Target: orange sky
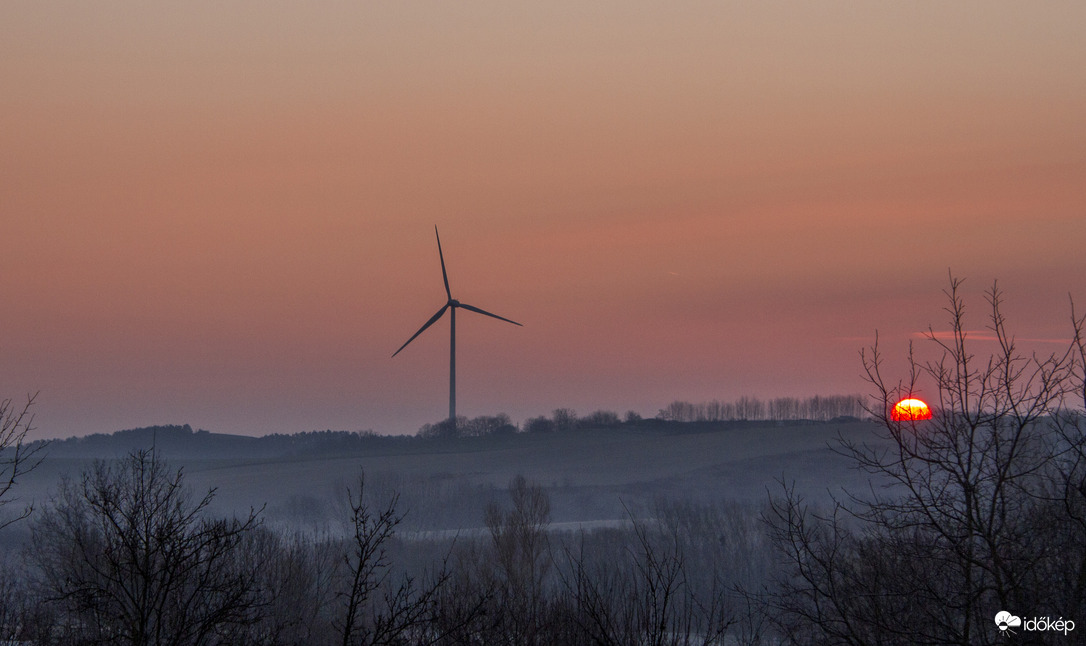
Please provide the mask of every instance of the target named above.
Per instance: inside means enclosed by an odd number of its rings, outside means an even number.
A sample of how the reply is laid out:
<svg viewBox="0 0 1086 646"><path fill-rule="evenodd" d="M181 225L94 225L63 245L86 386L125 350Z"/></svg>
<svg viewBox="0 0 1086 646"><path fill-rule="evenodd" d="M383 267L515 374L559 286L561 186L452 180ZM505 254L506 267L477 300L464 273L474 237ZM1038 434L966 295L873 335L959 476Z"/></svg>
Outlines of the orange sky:
<svg viewBox="0 0 1086 646"><path fill-rule="evenodd" d="M982 292L997 277L1006 290L1011 323L1023 338L1065 336L1068 292L1086 308L1086 5L1079 2L1024 3L408 2L397 3L189 2L170 7L134 2L0 3L0 295L0 395L18 397L40 390L37 424L43 436L64 436L169 422L247 434L324 429L412 432L447 412L448 328L442 321L392 361L389 357L443 302L433 225L440 226L454 297L524 323L520 329L464 312L458 318L458 402L463 415L509 412L516 421L561 407L654 413L671 400L863 392L857 352L878 328L889 353L902 354L912 333L943 322L941 293L948 268L964 278L981 329Z"/></svg>

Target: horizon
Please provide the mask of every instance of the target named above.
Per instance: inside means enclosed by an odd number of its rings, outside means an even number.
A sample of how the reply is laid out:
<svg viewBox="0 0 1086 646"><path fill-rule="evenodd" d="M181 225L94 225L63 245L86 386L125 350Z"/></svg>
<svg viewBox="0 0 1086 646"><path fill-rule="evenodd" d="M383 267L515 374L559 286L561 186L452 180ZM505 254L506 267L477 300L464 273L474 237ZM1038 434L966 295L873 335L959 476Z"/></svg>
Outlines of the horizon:
<svg viewBox="0 0 1086 646"><path fill-rule="evenodd" d="M615 414L617 427L647 423L684 424L706 424L796 422L827 423L841 422L837 417L827 417L823 412L815 411L813 415L805 416L798 415L774 417L769 408L775 401L744 397L751 400L760 408L753 417L735 416L734 409L730 415L703 419L677 419L666 417L672 407L679 404L699 409L704 413L707 405L735 406L738 402L723 402L716 400L693 402L682 400L674 400L651 415L642 415L632 410L620 411L595 408L584 412L562 407L527 418L517 419L499 411L472 417L457 415L458 422L473 422L479 419L507 418L518 434L541 433L527 428L528 423L539 418L554 420L557 414L572 414L573 422L578 425L586 424L589 429L598 426L591 418L598 413ZM207 434L258 439L263 438L329 433L385 438L414 437L434 440L437 436L423 434L425 429L444 423L448 419L440 419L422 425L412 433L383 433L375 429L313 429L254 435L233 433L202 428L183 422L161 423L94 433L60 437L27 437L28 441L52 442L82 439L92 436L108 437L120 434L156 431L160 430L179 431L191 434ZM827 400L837 398L863 398L857 394L847 395L819 395L806 398L779 398L792 400L796 404L809 406L813 400L820 398ZM859 421L875 421L872 417L843 415ZM456 434L447 439L468 439L477 436ZM628 418L629 413L638 414L635 419ZM554 429L545 432L565 432Z"/></svg>
<svg viewBox="0 0 1086 646"><path fill-rule="evenodd" d="M949 271L961 278L975 343L986 344L984 292L999 280L1009 327L1025 349L1049 350L1069 335L1070 297L1086 303L1086 125L1085 4L1064 1L1036 7L1001 1L902 5L641 3L448 6L434 1L393 6L189 5L161 8L120 0L101 5L10 3L0 6L0 82L15 90L0 100L0 190L5 248L0 255L0 399L37 394L34 440L180 423L214 432L254 436L331 429L400 435L444 418L448 400L448 324L443 318L391 360L390 355L446 300L433 229L438 226L453 296L524 325L463 315L457 329L457 408L466 417L504 412L520 422L556 409L634 411L647 418L671 402L867 393L858 354L878 336L891 370L900 367L911 340L946 329L943 295Z"/></svg>

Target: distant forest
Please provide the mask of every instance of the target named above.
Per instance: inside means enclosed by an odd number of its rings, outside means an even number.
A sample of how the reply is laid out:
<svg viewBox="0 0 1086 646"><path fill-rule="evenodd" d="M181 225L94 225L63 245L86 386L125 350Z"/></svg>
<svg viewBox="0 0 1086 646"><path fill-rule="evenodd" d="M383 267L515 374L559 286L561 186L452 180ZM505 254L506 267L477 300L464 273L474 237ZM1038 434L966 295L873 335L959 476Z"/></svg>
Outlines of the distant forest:
<svg viewBox="0 0 1086 646"><path fill-rule="evenodd" d="M674 401L658 412L655 418L644 418L633 410L621 415L614 411L600 410L581 416L570 408L557 408L549 415L532 416L518 426L504 413L470 418L460 415L454 425L447 420L422 425L414 437L381 435L371 431L314 431L253 437L194 430L191 425L159 425L118 431L110 434L94 434L49 442L50 455L81 457L127 451L134 447L156 447L175 457L190 457L238 452L253 458L262 458L283 455L324 455L355 450L403 449L405 444L423 440L511 436L518 433L550 433L587 432L604 429L682 430L686 425L799 421L820 422L856 421L868 417L861 395L812 396L805 399L786 397L764 400L745 396L731 402L713 401L697 403Z"/></svg>
<svg viewBox="0 0 1086 646"><path fill-rule="evenodd" d="M828 421L838 418L861 418L868 415L862 394L847 395L815 396L804 399L792 397L780 397L764 401L754 397L742 397L732 402L724 402L716 400L694 404L683 401L675 401L659 411L657 418L670 421L689 422L704 422L746 420L754 421L759 420L782 421L799 420Z"/></svg>
<svg viewBox="0 0 1086 646"><path fill-rule="evenodd" d="M455 424L448 420L424 425L418 432L419 437L476 437L520 432L535 433L580 431L605 428L660 426L660 422L673 423L699 423L789 421L855 421L868 416L861 394L848 395L816 396L805 398L783 397L766 400L746 396L730 402L715 400L697 403L676 400L659 410L654 419L644 419L634 411L628 411L621 417L615 411L599 410L581 417L571 408L556 408L549 417L545 415L529 418L519 427L513 424L508 415L482 416L474 418L458 417Z"/></svg>

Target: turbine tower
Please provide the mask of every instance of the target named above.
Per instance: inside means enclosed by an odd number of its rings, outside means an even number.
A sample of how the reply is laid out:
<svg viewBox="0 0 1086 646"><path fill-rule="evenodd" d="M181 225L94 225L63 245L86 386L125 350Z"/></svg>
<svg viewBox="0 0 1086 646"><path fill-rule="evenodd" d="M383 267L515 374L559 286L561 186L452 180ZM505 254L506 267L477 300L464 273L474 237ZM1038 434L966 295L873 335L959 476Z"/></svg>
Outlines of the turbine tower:
<svg viewBox="0 0 1086 646"><path fill-rule="evenodd" d="M391 356L394 357L423 332L441 318L447 309L450 314L450 378L449 401L449 419L455 423L456 417L455 392L456 374L455 350L456 346L456 309L461 308L520 326L521 324L465 303L460 302L452 297L440 243L440 238L435 224L435 234L438 246L445 291L448 299L446 304L440 309L413 335Z"/></svg>

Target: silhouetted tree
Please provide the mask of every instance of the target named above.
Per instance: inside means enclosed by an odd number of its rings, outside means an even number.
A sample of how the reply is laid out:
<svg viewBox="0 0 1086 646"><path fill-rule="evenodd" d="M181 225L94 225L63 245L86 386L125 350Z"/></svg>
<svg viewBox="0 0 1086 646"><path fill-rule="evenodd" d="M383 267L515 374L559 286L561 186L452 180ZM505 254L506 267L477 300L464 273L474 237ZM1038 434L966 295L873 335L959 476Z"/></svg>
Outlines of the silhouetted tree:
<svg viewBox="0 0 1086 646"><path fill-rule="evenodd" d="M445 563L429 582L421 583L408 573L395 577L388 550L390 542L404 517L396 511L398 495L393 494L386 503L375 510L365 501L365 474L359 476L357 492L348 491L351 537L343 557L346 586L339 592L343 613L334 623L344 646L419 643L432 643L440 639L442 633L433 631L442 591L451 576ZM444 625L441 632L459 627L455 625ZM472 616L459 617L462 622L471 622Z"/></svg>
<svg viewBox="0 0 1086 646"><path fill-rule="evenodd" d="M455 420L451 419L445 419L433 424L428 423L423 425L417 433L417 437L430 438L456 438L461 436L461 430L467 426L467 418L463 416L458 416Z"/></svg>
<svg viewBox="0 0 1086 646"><path fill-rule="evenodd" d="M544 416L540 416L538 417L530 418L524 422L523 426L526 433L547 433L555 431L555 426L552 420Z"/></svg>
<svg viewBox="0 0 1086 646"><path fill-rule="evenodd" d="M1086 441L1081 411L1086 399L1083 377L1083 319L1071 314L1074 338L1066 349L1045 356L1020 353L1002 315L1002 295L996 285L988 292L989 326L996 348L988 357L976 357L967 330L960 281L952 277L947 292L950 334L927 333L941 357L921 364L909 350L907 379L888 381L878 341L861 356L874 393L870 414L879 421L888 449L842 440L840 451L863 469L894 486L835 502L829 510L818 514L789 486L767 514L775 542L791 565L791 574L770 603L782 627L795 643L972 644L996 643L1000 638L991 618L1000 609L1031 616L1080 617L1086 612ZM934 385L935 415L931 420L894 420L891 411L896 400L916 393L924 380Z"/></svg>
<svg viewBox="0 0 1086 646"><path fill-rule="evenodd" d="M539 644L542 634L541 621L544 615L544 580L551 564L550 548L547 531L550 521L550 499L541 486L528 483L523 476L517 475L508 487L512 508L507 511L494 502L486 507L484 519L490 535L499 584L497 598L500 602L503 615L507 621L504 632L511 644Z"/></svg>
<svg viewBox="0 0 1086 646"><path fill-rule="evenodd" d="M7 505L15 501L12 490L18 479L33 470L42 461L45 442L27 443L27 434L32 431L33 413L31 412L36 396L31 395L21 407L15 405L11 399L0 400L0 512L4 511ZM32 513L32 506L27 506L12 516L0 515L0 528L27 517Z"/></svg>
<svg viewBox="0 0 1086 646"><path fill-rule="evenodd" d="M559 408L551 412L555 430L559 432L569 432L577 429L578 419L576 412L572 409L568 408Z"/></svg>
<svg viewBox="0 0 1086 646"><path fill-rule="evenodd" d="M248 535L240 548L243 557L256 572L257 607L262 611L245 624L231 626L226 643L253 646L267 646L335 643L336 636L331 627L335 605L334 583L337 571L336 550L329 547L338 543L328 535L273 530L261 525Z"/></svg>
<svg viewBox="0 0 1086 646"><path fill-rule="evenodd" d="M608 559L593 558L586 553L584 533L577 551L567 548L568 571L562 573L563 584L576 601L575 619L582 628L588 641L601 645L648 644L663 646L679 646L724 644L729 627L735 623L727 607L723 588L717 579L710 588L698 589L693 580L700 571L715 569L712 561L695 561L687 557L691 536L677 514L669 513L666 520L639 521L631 517L633 539L623 553Z"/></svg>
<svg viewBox="0 0 1086 646"><path fill-rule="evenodd" d="M257 523L257 511L242 519L225 520L209 518L206 513L215 491L193 500L184 487L182 470L172 471L153 449L133 452L116 464L99 461L76 482L65 479L46 509L33 523L32 559L40 571L44 601L58 609L67 643L96 643L185 646L230 643L225 636L231 627L252 621L259 615L256 599L256 573L238 551Z"/></svg>
<svg viewBox="0 0 1086 646"><path fill-rule="evenodd" d="M479 416L466 421L461 430L461 436L466 436L483 437L493 435L506 435L515 433L517 429L512 423L508 415L504 414L500 414L492 416Z"/></svg>
<svg viewBox="0 0 1086 646"><path fill-rule="evenodd" d="M580 419L579 424L583 428L612 428L620 425L621 421L617 413L612 411L598 410Z"/></svg>

